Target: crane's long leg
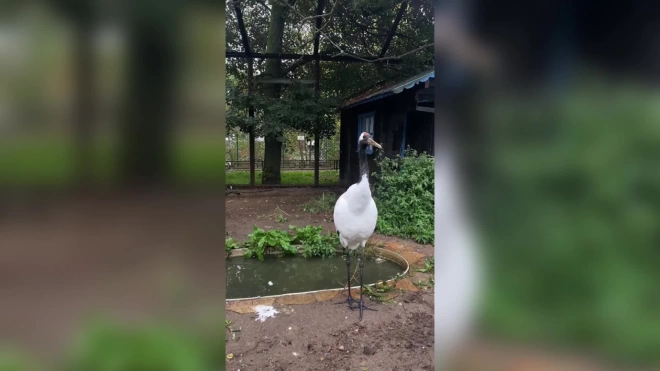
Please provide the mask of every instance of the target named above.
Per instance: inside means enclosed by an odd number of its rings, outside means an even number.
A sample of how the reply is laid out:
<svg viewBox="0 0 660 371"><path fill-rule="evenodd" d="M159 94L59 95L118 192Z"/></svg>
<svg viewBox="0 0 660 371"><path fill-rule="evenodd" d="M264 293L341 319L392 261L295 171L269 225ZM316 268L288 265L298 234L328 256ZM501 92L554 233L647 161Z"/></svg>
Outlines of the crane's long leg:
<svg viewBox="0 0 660 371"><path fill-rule="evenodd" d="M350 267L351 263L350 258L350 250L347 248L345 248L345 254L347 270L347 284L348 296L346 300L335 304L341 304L348 303L350 309L354 309L352 305L354 301L356 300L352 298L351 291L351 276Z"/></svg>
<svg viewBox="0 0 660 371"><path fill-rule="evenodd" d="M359 313L359 319L362 320L363 314L363 310L366 309L374 311L378 311L376 310L368 307L364 304L363 299L363 276L365 248L364 249L364 245L360 250L360 259L359 263L360 273L360 290Z"/></svg>

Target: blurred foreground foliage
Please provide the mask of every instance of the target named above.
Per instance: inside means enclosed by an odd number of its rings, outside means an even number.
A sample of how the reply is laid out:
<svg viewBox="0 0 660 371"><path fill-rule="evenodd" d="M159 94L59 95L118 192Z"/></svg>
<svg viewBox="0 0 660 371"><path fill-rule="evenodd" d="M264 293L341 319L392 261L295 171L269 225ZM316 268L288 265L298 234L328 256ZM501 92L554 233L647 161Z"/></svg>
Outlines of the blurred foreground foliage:
<svg viewBox="0 0 660 371"><path fill-rule="evenodd" d="M176 326L161 324L132 326L106 321L99 321L88 324L69 346L66 353L58 360L57 364L44 368L47 364L43 362L37 362L27 355L14 349L0 353L0 371L33 371L47 369L51 370L72 371L210 371L224 369L225 357L224 325L208 326L202 330L186 331Z"/></svg>
<svg viewBox="0 0 660 371"><path fill-rule="evenodd" d="M487 141L484 147L484 173L477 201L484 217L490 278L484 316L485 324L490 331L513 339L560 345L625 362L660 364L660 131L660 107L658 94L627 87L589 85L563 95L557 100L516 100L498 99L486 112Z"/></svg>
<svg viewBox="0 0 660 371"><path fill-rule="evenodd" d="M160 325L143 326L135 328L106 322L90 324L74 344L64 363L63 370L68 371L138 371L177 371L182 370L199 371L216 370L224 366L224 349L223 328L219 326L212 326L214 331L209 328L207 333L184 331L175 327Z"/></svg>

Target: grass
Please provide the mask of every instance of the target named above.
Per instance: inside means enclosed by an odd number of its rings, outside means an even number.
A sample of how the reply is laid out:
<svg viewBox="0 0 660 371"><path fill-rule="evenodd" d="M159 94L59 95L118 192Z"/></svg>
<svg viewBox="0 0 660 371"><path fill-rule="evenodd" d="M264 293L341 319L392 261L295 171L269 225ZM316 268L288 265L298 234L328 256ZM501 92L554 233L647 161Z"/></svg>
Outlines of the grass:
<svg viewBox="0 0 660 371"><path fill-rule="evenodd" d="M0 185L18 187L35 185L60 187L72 184L75 174L75 153L72 139L62 136L26 136L19 138L4 139L0 144ZM187 185L206 185L221 184L224 176L227 184L249 184L250 172L225 172L224 161L225 155L221 140L211 135L185 135L177 137L174 144L173 161L173 172L177 182ZM118 168L119 148L111 138L97 139L92 145L92 178L95 184L112 185L118 180ZM314 171L294 171L282 173L282 184L291 185L314 185ZM320 171L320 184L329 185L338 183L338 171ZM256 184L261 184L261 172L256 172Z"/></svg>
<svg viewBox="0 0 660 371"><path fill-rule="evenodd" d="M281 184L288 185L314 185L314 171L282 171L281 176ZM249 171L234 171L226 173L226 184L231 185L248 185L250 182L250 175ZM339 178L339 173L335 170L323 170L319 172L319 184L326 185L331 185L338 184ZM260 171L255 171L255 184L261 184L262 172Z"/></svg>

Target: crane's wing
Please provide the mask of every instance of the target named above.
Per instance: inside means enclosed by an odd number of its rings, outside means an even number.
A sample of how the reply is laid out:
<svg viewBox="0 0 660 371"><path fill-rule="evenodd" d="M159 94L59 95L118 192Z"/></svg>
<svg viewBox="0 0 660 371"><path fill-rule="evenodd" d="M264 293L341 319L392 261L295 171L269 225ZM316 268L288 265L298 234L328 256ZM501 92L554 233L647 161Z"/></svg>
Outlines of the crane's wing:
<svg viewBox="0 0 660 371"><path fill-rule="evenodd" d="M335 205L333 214L334 224L337 231L341 234L342 230L346 230L347 225L349 218L348 219L349 209L348 204L346 200L345 194L344 192L337 200Z"/></svg>

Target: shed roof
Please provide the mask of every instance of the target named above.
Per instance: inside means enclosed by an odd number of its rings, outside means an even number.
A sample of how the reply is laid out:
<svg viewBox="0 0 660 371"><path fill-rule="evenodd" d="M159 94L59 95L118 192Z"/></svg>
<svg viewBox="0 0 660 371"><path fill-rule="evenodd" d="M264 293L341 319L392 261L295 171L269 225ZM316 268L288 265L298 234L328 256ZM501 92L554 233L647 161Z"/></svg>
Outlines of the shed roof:
<svg viewBox="0 0 660 371"><path fill-rule="evenodd" d="M405 89L410 89L419 83L423 83L435 77L435 70L430 70L407 79L393 84L389 84L370 89L359 95L348 100L342 105L342 109L352 108L359 105L377 100L389 96L400 93Z"/></svg>

